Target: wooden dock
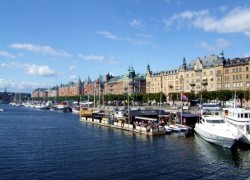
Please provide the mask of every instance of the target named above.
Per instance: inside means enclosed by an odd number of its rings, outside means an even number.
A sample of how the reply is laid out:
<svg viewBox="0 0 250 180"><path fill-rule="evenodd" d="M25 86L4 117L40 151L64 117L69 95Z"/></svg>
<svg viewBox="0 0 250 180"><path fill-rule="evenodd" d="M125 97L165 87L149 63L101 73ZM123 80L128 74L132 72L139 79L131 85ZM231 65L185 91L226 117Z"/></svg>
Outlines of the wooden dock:
<svg viewBox="0 0 250 180"><path fill-rule="evenodd" d="M82 117L81 116L80 121L85 122L102 126L110 127L112 128L119 129L132 132L135 133L143 134L149 136L161 135L165 135L166 133L164 128L159 129L159 128L152 129L152 127L149 131L144 127L137 126L134 128L135 127L131 124L128 124L124 123L114 122L114 124L110 124L109 125L108 120L105 120L93 119L91 118Z"/></svg>

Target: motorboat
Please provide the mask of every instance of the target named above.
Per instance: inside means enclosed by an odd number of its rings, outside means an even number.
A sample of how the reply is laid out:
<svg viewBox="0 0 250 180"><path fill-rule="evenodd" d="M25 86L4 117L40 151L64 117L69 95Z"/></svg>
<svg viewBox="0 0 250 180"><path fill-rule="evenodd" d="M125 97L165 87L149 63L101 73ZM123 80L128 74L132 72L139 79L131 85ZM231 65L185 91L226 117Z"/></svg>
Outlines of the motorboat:
<svg viewBox="0 0 250 180"><path fill-rule="evenodd" d="M179 127L179 126L172 124L168 126L173 129L171 130L174 132L180 132L181 130Z"/></svg>
<svg viewBox="0 0 250 180"><path fill-rule="evenodd" d="M247 144L250 144L250 110L247 110L243 108L236 107L233 107L229 108L223 108L223 115L226 121L239 129L239 130L243 135L243 137L239 140Z"/></svg>
<svg viewBox="0 0 250 180"><path fill-rule="evenodd" d="M72 111L73 110L69 107L68 102L69 101L62 101L62 102L56 105L56 109L59 111L68 112L68 111Z"/></svg>
<svg viewBox="0 0 250 180"><path fill-rule="evenodd" d="M80 106L78 105L76 105L72 107L72 113L79 114L80 112Z"/></svg>
<svg viewBox="0 0 250 180"><path fill-rule="evenodd" d="M41 110L47 110L48 108L48 106L46 104L42 103L43 104L39 104L35 105L35 108Z"/></svg>
<svg viewBox="0 0 250 180"><path fill-rule="evenodd" d="M164 128L165 128L165 132L168 134L171 134L173 132L173 128L169 127L171 126L165 125Z"/></svg>
<svg viewBox="0 0 250 180"><path fill-rule="evenodd" d="M201 136L204 139L209 142L219 145L223 147L230 148L243 136L237 128L231 125L225 121L223 117L219 116L205 115L203 115L198 123L195 124L195 129L194 127L195 132Z"/></svg>
<svg viewBox="0 0 250 180"><path fill-rule="evenodd" d="M178 128L179 126L180 131L184 132L188 132L190 129L191 128L185 125L177 124Z"/></svg>
<svg viewBox="0 0 250 180"><path fill-rule="evenodd" d="M3 112L4 111L3 108L0 108L0 112Z"/></svg>

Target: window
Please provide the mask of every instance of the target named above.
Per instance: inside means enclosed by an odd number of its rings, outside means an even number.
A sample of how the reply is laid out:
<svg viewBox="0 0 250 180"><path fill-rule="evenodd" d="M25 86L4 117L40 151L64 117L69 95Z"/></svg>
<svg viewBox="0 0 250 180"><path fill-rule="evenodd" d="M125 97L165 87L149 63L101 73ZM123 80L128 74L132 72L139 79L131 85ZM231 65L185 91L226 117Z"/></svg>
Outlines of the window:
<svg viewBox="0 0 250 180"><path fill-rule="evenodd" d="M229 69L225 69L225 74L228 74L229 73Z"/></svg>
<svg viewBox="0 0 250 180"><path fill-rule="evenodd" d="M206 72L203 72L203 76L206 76Z"/></svg>
<svg viewBox="0 0 250 180"><path fill-rule="evenodd" d="M220 75L221 74L221 70L217 70L217 75Z"/></svg>
<svg viewBox="0 0 250 180"><path fill-rule="evenodd" d="M240 72L242 72L242 68L240 66L239 71Z"/></svg>
<svg viewBox="0 0 250 180"><path fill-rule="evenodd" d="M210 75L213 75L213 71L210 71Z"/></svg>
<svg viewBox="0 0 250 180"><path fill-rule="evenodd" d="M201 76L201 72L196 72L196 76Z"/></svg>
<svg viewBox="0 0 250 180"><path fill-rule="evenodd" d="M248 69L250 68L246 67L246 71L248 71Z"/></svg>

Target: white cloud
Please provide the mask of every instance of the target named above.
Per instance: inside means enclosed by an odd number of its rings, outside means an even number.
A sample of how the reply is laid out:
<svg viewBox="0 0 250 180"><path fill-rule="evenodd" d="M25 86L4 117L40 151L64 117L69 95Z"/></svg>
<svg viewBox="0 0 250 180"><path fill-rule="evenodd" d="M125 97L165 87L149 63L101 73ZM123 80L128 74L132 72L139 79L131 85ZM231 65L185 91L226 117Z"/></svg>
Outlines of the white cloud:
<svg viewBox="0 0 250 180"><path fill-rule="evenodd" d="M77 76L75 75L71 75L70 78L72 80L76 80L77 78Z"/></svg>
<svg viewBox="0 0 250 180"><path fill-rule="evenodd" d="M97 33L101 35L105 38L113 40L117 40L127 42L131 44L138 45L145 45L149 44L149 41L145 40L138 39L125 36L126 37L122 37L116 36L109 32L103 31Z"/></svg>
<svg viewBox="0 0 250 180"><path fill-rule="evenodd" d="M250 57L250 51L249 53L245 53L244 57Z"/></svg>
<svg viewBox="0 0 250 180"><path fill-rule="evenodd" d="M76 68L77 66L76 65L72 65L68 68L71 70L77 69Z"/></svg>
<svg viewBox="0 0 250 180"><path fill-rule="evenodd" d="M135 19L134 19L130 22L130 26L134 27L138 27L142 24L141 23L139 20Z"/></svg>
<svg viewBox="0 0 250 180"><path fill-rule="evenodd" d="M0 80L0 88L3 89L6 87L8 92L30 92L35 89L41 87L39 88L43 87L47 87L48 86L44 83L31 82L19 81L17 82L10 79L11 80L1 79Z"/></svg>
<svg viewBox="0 0 250 180"><path fill-rule="evenodd" d="M111 60L107 62L110 64L120 64L120 62L115 60Z"/></svg>
<svg viewBox="0 0 250 180"><path fill-rule="evenodd" d="M85 60L94 61L103 61L104 59L104 57L102 56L94 55L90 55L86 56L86 55L79 54L79 57Z"/></svg>
<svg viewBox="0 0 250 180"><path fill-rule="evenodd" d="M59 73L56 72L49 67L47 66L39 66L35 64L22 63L16 62L12 62L8 64L6 63L2 63L1 66L4 67L10 67L8 68L14 67L21 68L25 70L27 74L31 75L44 76L57 76Z"/></svg>
<svg viewBox="0 0 250 180"><path fill-rule="evenodd" d="M217 17L211 14L208 10L196 11L185 11L181 13L173 15L173 16L165 20L164 21L166 27L170 27L172 25L176 23L178 28L180 24L188 26L190 25L194 27L202 29L205 31L210 31L220 33L243 33L248 36L250 36L250 8L246 8L238 7L231 10L227 11L228 13L224 14L224 16L220 18ZM222 11L221 8L220 11Z"/></svg>
<svg viewBox="0 0 250 180"><path fill-rule="evenodd" d="M105 38L115 40L119 38L117 37L111 33L106 31L101 31L97 33L99 34L105 37Z"/></svg>
<svg viewBox="0 0 250 180"><path fill-rule="evenodd" d="M53 70L47 66L38 66L34 64L27 66L26 69L27 73L31 75L46 76L54 76L58 74Z"/></svg>
<svg viewBox="0 0 250 180"><path fill-rule="evenodd" d="M209 51L218 51L223 49L229 46L230 46L231 43L223 38L218 38L220 39L217 39L214 45L210 45L206 42L201 42L200 46L204 49L208 50Z"/></svg>
<svg viewBox="0 0 250 180"><path fill-rule="evenodd" d="M58 51L49 46L45 46L30 44L25 44L25 43L23 44L15 43L8 46L14 49L26 50L31 52L45 54L45 55L49 55L55 57L64 57L62 56L67 57L71 55L64 51Z"/></svg>
<svg viewBox="0 0 250 180"><path fill-rule="evenodd" d="M16 56L7 52L4 51L0 51L0 56L2 56L6 58L15 58Z"/></svg>
<svg viewBox="0 0 250 180"><path fill-rule="evenodd" d="M152 35L143 33L138 33L140 34L136 34L140 37L142 37L147 39L152 38Z"/></svg>

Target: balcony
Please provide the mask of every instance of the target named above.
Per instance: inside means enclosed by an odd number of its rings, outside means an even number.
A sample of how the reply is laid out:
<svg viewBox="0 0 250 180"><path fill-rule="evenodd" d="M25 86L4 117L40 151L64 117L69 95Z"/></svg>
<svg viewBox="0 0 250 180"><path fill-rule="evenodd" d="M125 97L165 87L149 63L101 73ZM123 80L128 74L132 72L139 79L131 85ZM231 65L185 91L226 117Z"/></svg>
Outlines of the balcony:
<svg viewBox="0 0 250 180"><path fill-rule="evenodd" d="M202 83L203 85L207 85L208 84L207 79L202 79Z"/></svg>
<svg viewBox="0 0 250 180"><path fill-rule="evenodd" d="M195 86L195 82L190 82L191 87L192 86Z"/></svg>

